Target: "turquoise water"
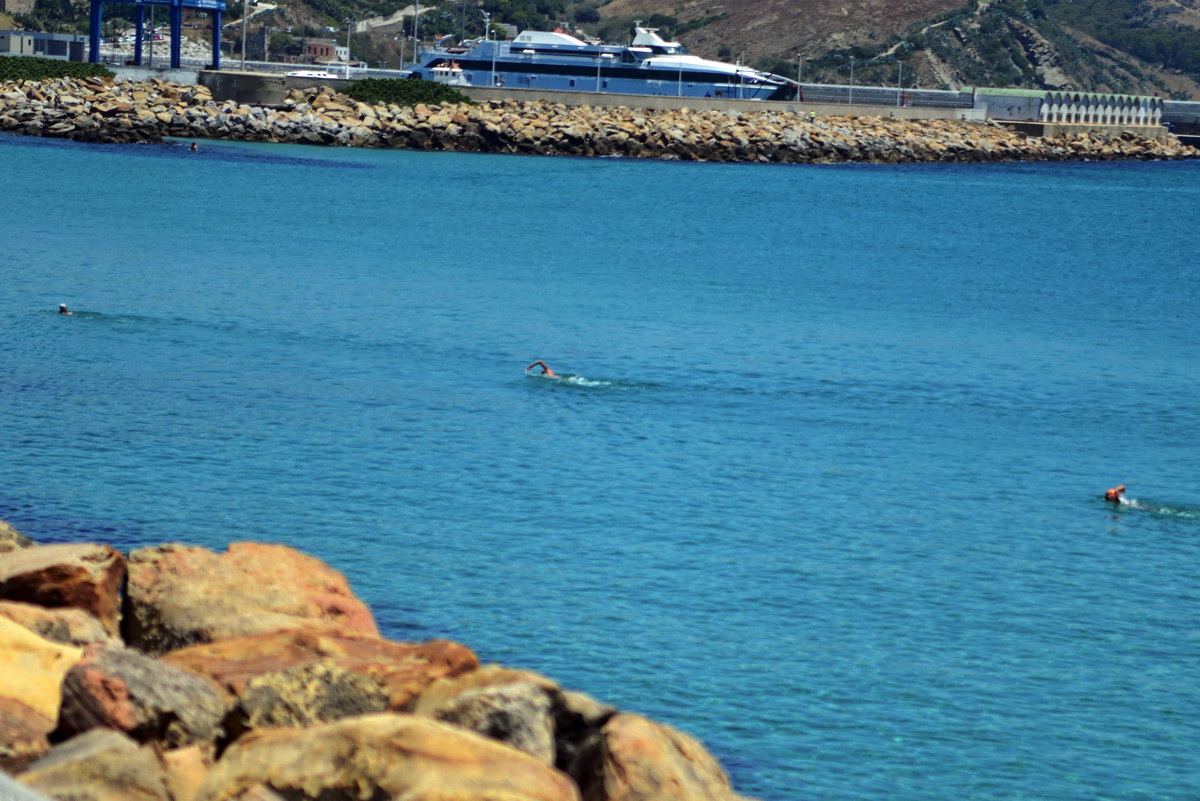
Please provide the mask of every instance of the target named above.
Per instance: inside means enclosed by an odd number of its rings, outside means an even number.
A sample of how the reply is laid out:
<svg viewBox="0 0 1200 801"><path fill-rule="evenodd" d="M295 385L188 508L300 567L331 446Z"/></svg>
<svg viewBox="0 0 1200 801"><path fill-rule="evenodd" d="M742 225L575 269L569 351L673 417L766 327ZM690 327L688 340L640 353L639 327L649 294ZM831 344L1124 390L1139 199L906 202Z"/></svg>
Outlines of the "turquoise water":
<svg viewBox="0 0 1200 801"><path fill-rule="evenodd" d="M1 136L0 441L5 443L0 514L39 541L102 540L126 549L178 539L217 548L244 538L288 542L341 568L393 638L456 638L488 660L535 669L572 688L696 733L724 762L741 792L773 801L800 799L1195 799L1198 785L1200 484L1195 238L1200 163L770 167L335 150L207 143L195 155L178 146L115 147ZM1120 481L1142 507L1109 508L1098 495ZM521 368L538 358L572 381L525 377ZM77 316L48 312L65 301Z"/></svg>

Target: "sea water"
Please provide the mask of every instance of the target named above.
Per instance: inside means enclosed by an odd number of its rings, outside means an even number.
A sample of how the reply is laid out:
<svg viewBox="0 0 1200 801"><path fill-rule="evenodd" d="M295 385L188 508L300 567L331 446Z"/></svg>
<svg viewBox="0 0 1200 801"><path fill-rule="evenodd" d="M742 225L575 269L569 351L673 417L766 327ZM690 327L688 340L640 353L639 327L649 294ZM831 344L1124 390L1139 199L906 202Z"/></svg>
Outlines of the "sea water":
<svg viewBox="0 0 1200 801"><path fill-rule="evenodd" d="M1 515L40 542L105 541L125 550L177 540L218 549L239 539L289 543L337 566L394 639L454 638L486 661L533 669L601 700L697 734L722 761L740 792L770 800L1195 799L1198 786L1200 482L1195 225L1200 198L1198 163L756 166L362 151L237 144L98 146L0 136L0 440L3 444ZM1110 507L1100 494L1123 482L1138 506ZM525 375L533 360L544 358L563 380Z"/></svg>

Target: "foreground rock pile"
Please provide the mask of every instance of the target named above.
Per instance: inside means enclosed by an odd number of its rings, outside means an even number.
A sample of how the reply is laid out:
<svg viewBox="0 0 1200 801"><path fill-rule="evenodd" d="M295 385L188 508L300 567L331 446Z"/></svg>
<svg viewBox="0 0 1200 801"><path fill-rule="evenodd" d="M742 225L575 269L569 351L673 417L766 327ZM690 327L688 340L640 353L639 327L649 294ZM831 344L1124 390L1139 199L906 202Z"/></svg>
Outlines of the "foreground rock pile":
<svg viewBox="0 0 1200 801"><path fill-rule="evenodd" d="M0 767L48 798L96 801L386 801L740 801L720 766L694 738L640 716L616 710L532 672L482 664L467 647L448 641L405 643L380 638L371 611L352 594L344 578L326 565L284 546L240 542L222 553L176 544L140 549L125 555L101 543L37 546L0 520Z"/></svg>
<svg viewBox="0 0 1200 801"><path fill-rule="evenodd" d="M291 90L280 108L252 107L214 99L206 87L177 85L156 79L146 82L114 82L109 79L93 78L0 84L0 131L100 142L155 142L166 136L363 147L580 156L613 156L723 162L958 162L1019 160L1040 161L1094 159L1181 159L1200 155L1174 138L1145 139L1133 134L1081 133L1055 139L1028 137L999 126L948 120L904 121L866 117L823 117L811 122L796 114L770 111L747 113L691 110L659 111L564 106L550 103L508 101L469 105L399 107L366 105L325 89Z"/></svg>

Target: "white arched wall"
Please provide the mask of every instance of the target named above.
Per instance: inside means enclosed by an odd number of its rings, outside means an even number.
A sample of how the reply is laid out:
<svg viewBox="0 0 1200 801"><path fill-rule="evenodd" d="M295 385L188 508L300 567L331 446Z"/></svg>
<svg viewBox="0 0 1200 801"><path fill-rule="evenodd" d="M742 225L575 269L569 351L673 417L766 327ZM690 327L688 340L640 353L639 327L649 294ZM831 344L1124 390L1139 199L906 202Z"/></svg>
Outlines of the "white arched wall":
<svg viewBox="0 0 1200 801"><path fill-rule="evenodd" d="M1060 92L1054 91L1043 95L1039 112L1039 120L1045 123L1058 123L1127 126L1161 126L1163 102L1159 97Z"/></svg>

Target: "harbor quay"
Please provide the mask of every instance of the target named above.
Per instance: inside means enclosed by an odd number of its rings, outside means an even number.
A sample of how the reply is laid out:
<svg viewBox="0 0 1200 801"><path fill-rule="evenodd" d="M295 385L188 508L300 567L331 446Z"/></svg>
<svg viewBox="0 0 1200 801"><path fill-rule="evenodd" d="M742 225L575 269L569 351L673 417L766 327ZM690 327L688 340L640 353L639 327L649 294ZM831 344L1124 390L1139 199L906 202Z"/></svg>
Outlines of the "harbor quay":
<svg viewBox="0 0 1200 801"><path fill-rule="evenodd" d="M287 86L249 102L227 95L249 95L252 79L243 76L241 88L168 81L156 77L140 80L89 77L0 83L0 131L94 142L158 142L171 138L474 152L758 163L1037 161L1195 158L1200 153L1154 125L1127 126L1056 122L1051 136L1032 135L992 120L962 119L945 112L932 119L897 118L889 108L833 106L807 109L798 104L744 104L751 107L707 106L702 98L668 108L632 108L626 105L575 105L547 100L483 99L476 103L404 106L359 103L329 86Z"/></svg>

